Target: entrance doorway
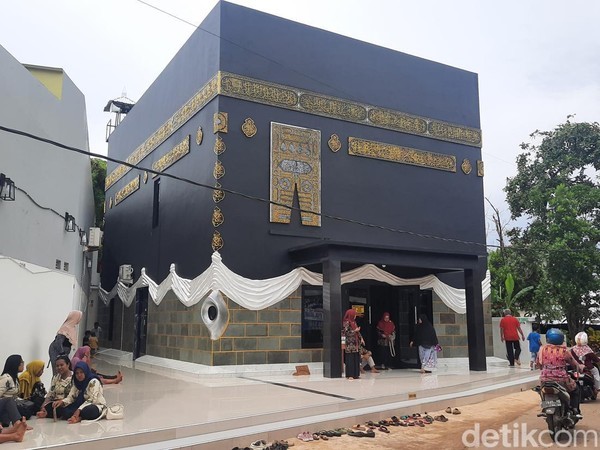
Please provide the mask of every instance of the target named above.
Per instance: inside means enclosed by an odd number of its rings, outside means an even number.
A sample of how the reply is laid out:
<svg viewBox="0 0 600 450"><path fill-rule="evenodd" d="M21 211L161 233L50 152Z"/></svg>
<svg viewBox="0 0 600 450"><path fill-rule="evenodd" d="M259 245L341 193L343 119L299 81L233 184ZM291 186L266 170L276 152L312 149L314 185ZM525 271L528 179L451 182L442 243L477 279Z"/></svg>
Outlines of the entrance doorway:
<svg viewBox="0 0 600 450"><path fill-rule="evenodd" d="M134 345L133 358L134 360L146 354L147 328L148 306L148 298L149 294L148 287L137 289L135 305L134 328Z"/></svg>
<svg viewBox="0 0 600 450"><path fill-rule="evenodd" d="M372 351L377 367L384 366L397 369L406 368L419 368L420 364L417 347L412 349L409 345L414 333L416 321L419 314L426 314L432 323L432 292L428 290L420 290L419 286L391 286L383 283L371 284L365 284L358 282L343 287L343 301L348 308L354 308L364 313L356 320L359 326L367 348ZM386 311L396 326L396 338L394 342L394 356L388 347L378 345L378 335L376 327Z"/></svg>

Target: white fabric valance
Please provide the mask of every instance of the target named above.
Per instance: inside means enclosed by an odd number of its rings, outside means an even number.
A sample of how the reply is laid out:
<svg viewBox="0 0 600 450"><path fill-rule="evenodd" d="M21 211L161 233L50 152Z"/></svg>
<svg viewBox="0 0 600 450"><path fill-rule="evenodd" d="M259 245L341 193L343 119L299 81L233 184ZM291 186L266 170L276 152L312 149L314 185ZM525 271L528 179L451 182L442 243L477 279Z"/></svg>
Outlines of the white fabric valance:
<svg viewBox="0 0 600 450"><path fill-rule="evenodd" d="M237 304L249 310L263 310L289 297L303 283L314 285L322 285L323 281L322 275L301 267L281 276L260 280L252 280L241 276L233 272L225 266L218 252L214 252L210 267L193 280L184 279L177 275L174 264L171 264L169 275L158 286L142 269L140 277L133 285L128 286L118 281L109 293L100 287L100 298L106 304L117 295L126 306L130 306L135 298L137 289L148 286L150 296L157 306L168 292L171 289L183 305L189 307L199 302L213 291L219 291ZM409 279L400 278L372 264L368 264L341 274L341 283L345 284L365 279L375 280L395 286L419 285L421 289L432 289L449 308L463 315L466 311L465 290L454 288L442 282L434 275ZM483 299L489 297L491 288L489 270L482 283Z"/></svg>

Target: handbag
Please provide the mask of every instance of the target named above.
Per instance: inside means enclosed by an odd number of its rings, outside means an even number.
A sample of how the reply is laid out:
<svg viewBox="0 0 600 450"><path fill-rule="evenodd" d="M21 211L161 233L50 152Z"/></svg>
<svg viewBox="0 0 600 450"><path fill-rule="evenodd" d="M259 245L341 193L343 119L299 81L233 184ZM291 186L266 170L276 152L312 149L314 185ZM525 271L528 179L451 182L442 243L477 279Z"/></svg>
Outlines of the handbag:
<svg viewBox="0 0 600 450"><path fill-rule="evenodd" d="M32 415L33 415L38 411L36 411L34 402L28 400L24 400L17 397L15 400L19 414L29 420Z"/></svg>
<svg viewBox="0 0 600 450"><path fill-rule="evenodd" d="M108 407L106 414L107 421L108 420L119 420L124 418L124 405L118 403Z"/></svg>
<svg viewBox="0 0 600 450"><path fill-rule="evenodd" d="M33 386L32 392L29 398L35 405L35 410L40 410L42 405L45 400L47 392L42 382L38 381Z"/></svg>

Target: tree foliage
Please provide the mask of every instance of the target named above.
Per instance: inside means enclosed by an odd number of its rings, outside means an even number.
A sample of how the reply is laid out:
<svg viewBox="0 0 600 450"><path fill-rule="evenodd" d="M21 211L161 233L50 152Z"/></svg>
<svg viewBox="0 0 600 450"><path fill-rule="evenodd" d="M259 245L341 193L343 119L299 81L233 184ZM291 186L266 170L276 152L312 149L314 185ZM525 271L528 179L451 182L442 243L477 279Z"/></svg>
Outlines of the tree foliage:
<svg viewBox="0 0 600 450"><path fill-rule="evenodd" d="M92 157L91 162L91 169L95 207L95 226L98 227L103 228L104 214L105 192L106 165L106 161Z"/></svg>
<svg viewBox="0 0 600 450"><path fill-rule="evenodd" d="M511 265L524 274L526 282L536 287L530 306L543 320L566 318L571 336L582 329L597 311L600 288L600 126L596 123L572 123L568 120L551 131L532 133L531 138L541 138L541 144L525 143L520 146L524 151L517 159L518 172L516 176L508 179L505 189L512 219L524 219L528 224L522 228L514 228L508 232L513 249Z"/></svg>

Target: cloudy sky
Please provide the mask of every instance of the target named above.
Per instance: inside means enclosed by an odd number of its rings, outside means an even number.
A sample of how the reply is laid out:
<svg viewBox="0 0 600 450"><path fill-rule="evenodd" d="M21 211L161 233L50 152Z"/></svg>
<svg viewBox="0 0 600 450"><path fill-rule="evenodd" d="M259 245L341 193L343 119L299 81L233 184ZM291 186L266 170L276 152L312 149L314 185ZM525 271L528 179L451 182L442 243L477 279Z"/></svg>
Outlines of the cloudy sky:
<svg viewBox="0 0 600 450"><path fill-rule="evenodd" d="M528 141L531 131L551 129L573 113L578 121L598 121L600 114L600 2L585 0L506 0L502 1L468 0L430 0L426 2L395 0L234 0L239 4L306 24L477 73L479 80L486 196L500 209L505 220L509 219L503 189L507 177L516 174L515 160L521 142ZM91 152L106 154L105 128L110 116L102 111L107 102L124 94L136 102L191 34L194 27L148 6L153 5L198 26L215 4L216 0L9 0L4 2L0 20L0 44L22 63L63 68L86 97ZM495 243L491 218L488 213L488 243Z"/></svg>

